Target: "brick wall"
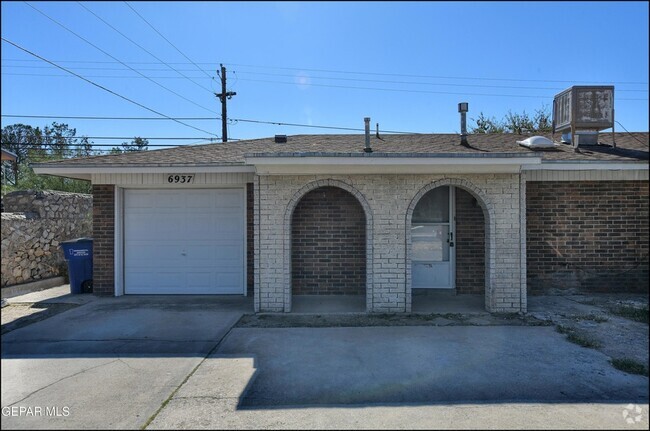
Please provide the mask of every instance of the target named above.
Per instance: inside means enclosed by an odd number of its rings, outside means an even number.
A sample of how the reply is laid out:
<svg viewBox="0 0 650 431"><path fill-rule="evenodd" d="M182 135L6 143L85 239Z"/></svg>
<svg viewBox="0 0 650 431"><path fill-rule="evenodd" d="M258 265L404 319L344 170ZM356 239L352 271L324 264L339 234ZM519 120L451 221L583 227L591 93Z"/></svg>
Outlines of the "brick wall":
<svg viewBox="0 0 650 431"><path fill-rule="evenodd" d="M588 291L601 292L648 291L648 262L649 237L648 208L649 204L648 181L596 181L562 182L527 182L527 265L528 291L533 294L563 291Z"/></svg>
<svg viewBox="0 0 650 431"><path fill-rule="evenodd" d="M322 187L307 193L300 201L293 212L291 232L292 293L296 295L312 294L327 295L365 295L366 275L366 237L365 215L363 209L355 197L346 191L336 187Z"/></svg>
<svg viewBox="0 0 650 431"><path fill-rule="evenodd" d="M522 288L522 252L519 203L520 199L519 174L400 175L260 175L256 183L257 199L254 218L260 222L256 227L255 274L256 279L255 310L267 312L291 312L291 210L297 205L305 194L319 187L335 186L350 192L360 203L368 218L366 241L366 304L368 312L410 312L412 303L410 249L410 216L417 201L430 189L444 185L453 185L470 191L480 198L489 215L485 221L487 244L485 283L486 309L492 312L517 312L526 310L526 293Z"/></svg>
<svg viewBox="0 0 650 431"><path fill-rule="evenodd" d="M115 286L114 279L114 201L115 186L111 185L93 185L93 273L93 293L97 295L106 296L110 296L114 295Z"/></svg>
<svg viewBox="0 0 650 431"><path fill-rule="evenodd" d="M483 294L485 290L485 223L483 211L475 198L468 192L460 188L456 188L455 198L456 202L456 239L455 243L456 251L456 292L460 294Z"/></svg>
<svg viewBox="0 0 650 431"><path fill-rule="evenodd" d="M254 184L249 182L246 186L247 212L246 217L247 233L246 231L247 239L247 294L252 297L254 293Z"/></svg>

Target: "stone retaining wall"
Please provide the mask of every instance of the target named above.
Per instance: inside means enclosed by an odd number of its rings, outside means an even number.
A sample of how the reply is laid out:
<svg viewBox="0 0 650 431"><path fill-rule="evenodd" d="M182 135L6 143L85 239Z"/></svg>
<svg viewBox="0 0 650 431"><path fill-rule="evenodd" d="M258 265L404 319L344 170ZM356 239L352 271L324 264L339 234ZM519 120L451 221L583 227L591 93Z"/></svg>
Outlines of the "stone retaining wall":
<svg viewBox="0 0 650 431"><path fill-rule="evenodd" d="M89 237L92 233L92 195L49 191L38 192L34 191L18 191L3 196L3 206L1 236L1 287L11 286L65 274L66 264L63 255L58 246L61 241L82 237Z"/></svg>

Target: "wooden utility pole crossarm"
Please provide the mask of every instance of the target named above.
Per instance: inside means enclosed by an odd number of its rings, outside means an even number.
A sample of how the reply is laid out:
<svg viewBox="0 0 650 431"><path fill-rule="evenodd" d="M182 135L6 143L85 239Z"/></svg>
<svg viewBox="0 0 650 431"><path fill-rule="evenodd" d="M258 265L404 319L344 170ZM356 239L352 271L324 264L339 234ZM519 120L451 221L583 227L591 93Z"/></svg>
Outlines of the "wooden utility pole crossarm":
<svg viewBox="0 0 650 431"><path fill-rule="evenodd" d="M226 91L226 69L221 63L220 66L221 71L217 73L221 80L221 93L215 95L220 99L222 106L222 142L227 142L227 100L231 98L236 95L236 92Z"/></svg>

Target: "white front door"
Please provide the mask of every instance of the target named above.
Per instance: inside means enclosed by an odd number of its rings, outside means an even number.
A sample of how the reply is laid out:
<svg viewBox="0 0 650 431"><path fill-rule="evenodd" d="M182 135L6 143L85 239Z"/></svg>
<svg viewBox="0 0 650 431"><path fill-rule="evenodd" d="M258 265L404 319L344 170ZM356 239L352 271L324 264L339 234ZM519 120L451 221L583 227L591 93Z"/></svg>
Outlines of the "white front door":
<svg viewBox="0 0 650 431"><path fill-rule="evenodd" d="M143 190L131 189L124 192L124 277L126 294L243 294L245 283L245 195L243 189L195 189L173 190Z"/></svg>
<svg viewBox="0 0 650 431"><path fill-rule="evenodd" d="M455 287L454 209L455 209L454 190L453 186L441 186L426 193L417 204L413 213L411 227L412 250L411 257L412 279L412 288L444 288L451 289Z"/></svg>

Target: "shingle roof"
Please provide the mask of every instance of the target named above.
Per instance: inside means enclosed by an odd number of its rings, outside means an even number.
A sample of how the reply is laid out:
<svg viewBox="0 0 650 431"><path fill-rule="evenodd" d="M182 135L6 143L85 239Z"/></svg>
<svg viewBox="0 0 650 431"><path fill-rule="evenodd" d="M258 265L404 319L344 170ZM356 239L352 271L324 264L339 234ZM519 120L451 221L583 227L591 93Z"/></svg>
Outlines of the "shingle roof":
<svg viewBox="0 0 650 431"><path fill-rule="evenodd" d="M372 134L371 139L372 155L389 154L456 154L466 156L490 153L515 153L528 154L535 153L541 156L543 161L647 161L649 157L648 145L649 139L649 132L631 133L615 133L616 148L611 147L612 135L608 131L599 135L600 145L581 147L579 152L575 152L570 144L562 144L556 149L535 151L519 145L516 141L524 139L530 135L498 134L477 134L468 136L469 147L460 145L459 134L415 134L383 135L380 139ZM33 166L106 167L131 166L240 165L245 163L245 155L259 153L364 153L365 139L363 134L347 135L289 135L287 143L275 143L273 138L256 139L252 140L192 146L183 146L166 149L54 161ZM555 138L559 141L560 135L556 133Z"/></svg>

